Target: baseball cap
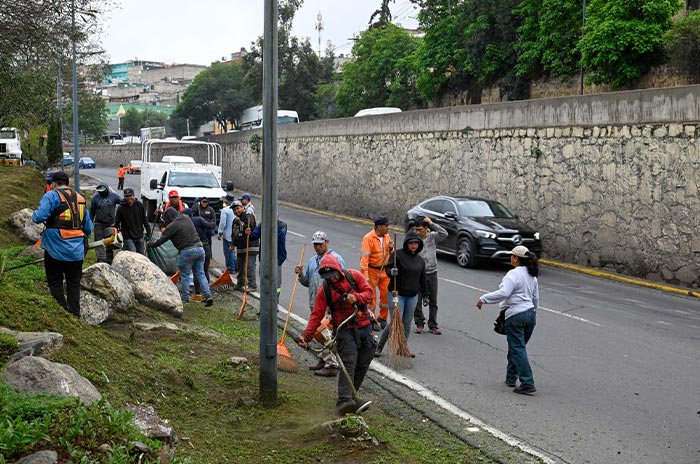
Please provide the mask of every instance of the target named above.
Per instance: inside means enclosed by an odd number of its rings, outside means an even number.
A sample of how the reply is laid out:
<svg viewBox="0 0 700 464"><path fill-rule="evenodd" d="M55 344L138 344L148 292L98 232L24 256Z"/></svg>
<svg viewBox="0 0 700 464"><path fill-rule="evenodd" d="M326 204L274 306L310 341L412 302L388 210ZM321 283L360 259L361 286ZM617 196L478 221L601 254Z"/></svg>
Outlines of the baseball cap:
<svg viewBox="0 0 700 464"><path fill-rule="evenodd" d="M317 231L313 234L312 239L311 243L315 244L319 244L324 243L328 240L327 235L325 232L321 231Z"/></svg>
<svg viewBox="0 0 700 464"><path fill-rule="evenodd" d="M336 275L339 274L339 271L331 267L326 266L326 267L319 269L319 274L322 278L327 280L332 278Z"/></svg>
<svg viewBox="0 0 700 464"><path fill-rule="evenodd" d="M374 222L375 226L382 225L389 225L390 222L389 221L388 217L384 216L380 216L376 218L375 217Z"/></svg>
<svg viewBox="0 0 700 464"><path fill-rule="evenodd" d="M231 208L233 208L237 206L239 206L243 207L243 206L241 202L237 200L234 200L231 204Z"/></svg>
<svg viewBox="0 0 700 464"><path fill-rule="evenodd" d="M511 254L516 256L520 258L525 258L529 257L530 252L528 248L524 246L521 245L514 247L511 252Z"/></svg>
<svg viewBox="0 0 700 464"><path fill-rule="evenodd" d="M99 192L104 192L108 191L108 187L106 184L102 183L96 187L96 191Z"/></svg>
<svg viewBox="0 0 700 464"><path fill-rule="evenodd" d="M202 197L200 197L199 201L202 202L208 202L208 198L204 196Z"/></svg>
<svg viewBox="0 0 700 464"><path fill-rule="evenodd" d="M168 195L169 198L178 197L179 197L179 192L178 194L177 190L171 190Z"/></svg>
<svg viewBox="0 0 700 464"><path fill-rule="evenodd" d="M242 199L251 200L251 196L250 195L246 193L247 194L243 194L237 199L240 200L244 200Z"/></svg>
<svg viewBox="0 0 700 464"><path fill-rule="evenodd" d="M61 181L66 183L69 182L69 175L62 171L56 171L52 176L52 182L57 182Z"/></svg>
<svg viewBox="0 0 700 464"><path fill-rule="evenodd" d="M123 193L125 197L128 196L133 196L134 194L134 190L131 188L125 188Z"/></svg>

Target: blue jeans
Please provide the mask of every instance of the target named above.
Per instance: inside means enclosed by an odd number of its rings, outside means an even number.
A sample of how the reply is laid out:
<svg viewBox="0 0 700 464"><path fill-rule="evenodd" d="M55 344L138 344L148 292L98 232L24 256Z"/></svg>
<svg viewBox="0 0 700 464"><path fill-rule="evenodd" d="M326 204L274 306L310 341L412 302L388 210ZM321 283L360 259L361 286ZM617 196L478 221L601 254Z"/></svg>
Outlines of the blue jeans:
<svg viewBox="0 0 700 464"><path fill-rule="evenodd" d="M508 345L506 382L513 385L518 377L519 379L521 388L535 388L534 381L526 350L526 346L534 330L536 323L536 313L533 308L524 312L511 316L505 320L505 329Z"/></svg>
<svg viewBox="0 0 700 464"><path fill-rule="evenodd" d="M405 333L407 339L409 338L411 326L416 305L418 300L419 294L412 296L413 297L398 296L398 306L400 311ZM390 313L390 320L381 333L379 341L379 347L384 347L388 339L392 321L391 317L393 310Z"/></svg>
<svg viewBox="0 0 700 464"><path fill-rule="evenodd" d="M230 251L230 247L232 246L232 242L223 239L223 251L225 259L226 267L230 273L236 272L237 266L237 262L236 255L235 251Z"/></svg>
<svg viewBox="0 0 700 464"><path fill-rule="evenodd" d="M124 239L123 249L134 252L144 255L145 254L144 247L144 238L140 239Z"/></svg>
<svg viewBox="0 0 700 464"><path fill-rule="evenodd" d="M181 297L183 302L189 302L190 286L190 272L193 272L195 278L198 282L202 293L205 298L211 297L211 292L204 271L205 252L202 246L185 249L179 253L178 268L180 270L181 290Z"/></svg>

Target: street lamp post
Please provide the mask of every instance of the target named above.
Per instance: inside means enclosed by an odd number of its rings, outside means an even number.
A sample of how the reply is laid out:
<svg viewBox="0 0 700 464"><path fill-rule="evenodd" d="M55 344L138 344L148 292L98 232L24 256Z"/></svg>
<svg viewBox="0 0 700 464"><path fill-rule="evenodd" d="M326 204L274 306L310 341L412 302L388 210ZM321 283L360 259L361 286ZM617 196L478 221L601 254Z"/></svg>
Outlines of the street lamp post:
<svg viewBox="0 0 700 464"><path fill-rule="evenodd" d="M78 138L79 134L78 125L78 103L77 80L76 49L75 36L76 38L75 9L75 0L71 0L72 29L73 34L72 43L72 83L73 87L72 91L73 105L73 143L74 147L73 151L74 181L74 187L77 192L80 192L79 171L79 142Z"/></svg>
<svg viewBox="0 0 700 464"><path fill-rule="evenodd" d="M583 68L582 57L581 56L580 69L580 95L583 95L584 91L584 72ZM586 0L583 0L582 17L582 30L581 35L583 38L586 19Z"/></svg>

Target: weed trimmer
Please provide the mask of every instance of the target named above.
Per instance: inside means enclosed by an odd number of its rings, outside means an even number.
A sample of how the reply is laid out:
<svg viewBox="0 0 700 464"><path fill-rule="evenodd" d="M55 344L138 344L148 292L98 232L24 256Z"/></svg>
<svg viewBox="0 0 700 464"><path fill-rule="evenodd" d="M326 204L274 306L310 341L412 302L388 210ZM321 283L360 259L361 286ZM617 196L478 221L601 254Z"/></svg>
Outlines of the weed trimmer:
<svg viewBox="0 0 700 464"><path fill-rule="evenodd" d="M337 327L335 331L331 332L331 328L327 326L323 326L321 330L315 334L314 338L323 345L323 349L314 349L307 345L306 348L312 351L319 353L325 349L329 349L336 357L339 366L342 372L350 386L353 398L356 406L355 413L359 413L368 409L372 402L371 400L363 400L360 396L354 384L353 380L350 376L338 352L337 345L337 334L348 324L357 317L357 315L360 310L355 304L355 311ZM297 344L301 338L294 337Z"/></svg>
<svg viewBox="0 0 700 464"><path fill-rule="evenodd" d="M246 239L246 251L245 255L244 276L244 288L243 299L241 307L238 313L238 320L242 319L245 308L247 301L248 275L249 246L249 242L250 234L247 234ZM247 223L247 229L250 229L250 217Z"/></svg>
<svg viewBox="0 0 700 464"><path fill-rule="evenodd" d="M395 252L394 257L394 265L392 269L393 284L392 299L392 309L389 334L389 365L394 369L404 369L413 367L412 356L408 348L407 341L402 320L401 311L399 310L397 286L398 269L397 268L397 256ZM396 243L396 234L394 234L394 243Z"/></svg>
<svg viewBox="0 0 700 464"><path fill-rule="evenodd" d="M289 372L297 372L297 366L284 342L289 319L292 309L296 290L299 279L299 275L297 275L293 287L290 303L287 309L287 313L283 330L279 341L277 345L278 369ZM307 243L303 244L299 265L303 265L303 260Z"/></svg>

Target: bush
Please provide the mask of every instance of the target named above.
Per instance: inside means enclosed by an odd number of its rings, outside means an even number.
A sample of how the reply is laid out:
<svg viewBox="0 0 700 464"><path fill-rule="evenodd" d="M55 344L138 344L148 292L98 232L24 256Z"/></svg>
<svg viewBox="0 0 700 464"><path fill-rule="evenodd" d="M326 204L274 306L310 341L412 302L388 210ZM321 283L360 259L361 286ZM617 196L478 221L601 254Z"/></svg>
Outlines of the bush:
<svg viewBox="0 0 700 464"><path fill-rule="evenodd" d="M692 11L687 16L677 19L671 28L664 37L664 46L671 65L678 71L689 76L695 80L700 79L700 11Z"/></svg>

